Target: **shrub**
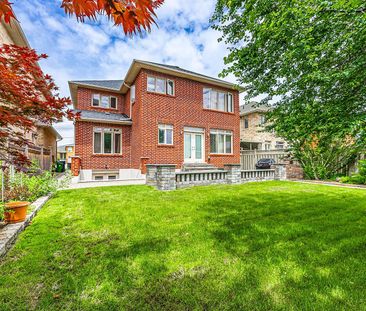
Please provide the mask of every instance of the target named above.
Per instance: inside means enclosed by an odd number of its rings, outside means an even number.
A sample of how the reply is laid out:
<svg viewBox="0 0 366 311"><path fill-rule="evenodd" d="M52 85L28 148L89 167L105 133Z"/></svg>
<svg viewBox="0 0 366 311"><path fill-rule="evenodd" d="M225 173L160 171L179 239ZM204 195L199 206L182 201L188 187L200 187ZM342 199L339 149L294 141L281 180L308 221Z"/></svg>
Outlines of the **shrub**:
<svg viewBox="0 0 366 311"><path fill-rule="evenodd" d="M355 175L341 177L340 182L344 183L355 184L365 184L366 182L366 176L363 176L359 174L353 174Z"/></svg>
<svg viewBox="0 0 366 311"><path fill-rule="evenodd" d="M358 166L359 174L362 176L366 176L366 160L359 160L358 162Z"/></svg>

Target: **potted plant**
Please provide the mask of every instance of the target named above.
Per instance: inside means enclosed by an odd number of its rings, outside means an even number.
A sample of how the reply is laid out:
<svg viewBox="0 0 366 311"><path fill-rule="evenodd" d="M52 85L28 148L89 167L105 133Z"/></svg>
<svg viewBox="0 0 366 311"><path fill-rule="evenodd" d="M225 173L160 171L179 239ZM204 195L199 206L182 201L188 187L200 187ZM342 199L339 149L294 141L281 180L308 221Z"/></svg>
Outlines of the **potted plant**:
<svg viewBox="0 0 366 311"><path fill-rule="evenodd" d="M8 224L16 223L24 221L26 219L27 211L28 208L30 204L30 202L24 201L13 201L15 202L10 202L5 204L4 213L4 221Z"/></svg>

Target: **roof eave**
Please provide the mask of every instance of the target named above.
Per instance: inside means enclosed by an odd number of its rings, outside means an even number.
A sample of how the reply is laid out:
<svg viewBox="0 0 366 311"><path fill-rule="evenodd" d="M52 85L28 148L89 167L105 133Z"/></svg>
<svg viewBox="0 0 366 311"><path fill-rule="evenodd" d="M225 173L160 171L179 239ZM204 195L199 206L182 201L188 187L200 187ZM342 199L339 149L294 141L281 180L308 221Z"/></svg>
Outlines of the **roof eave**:
<svg viewBox="0 0 366 311"><path fill-rule="evenodd" d="M232 83L221 80L221 81L214 78L200 76L200 75L192 73L188 73L158 65L149 63L139 60L133 60L133 61L125 77L124 82L121 89L122 93L126 93L128 90L128 85L132 85L141 69L148 69L156 71L163 73L185 78L201 82L232 89L241 92L245 91L245 89Z"/></svg>
<svg viewBox="0 0 366 311"><path fill-rule="evenodd" d="M109 120L94 118L88 118L82 117L84 118L80 118L76 121L87 122L94 122L110 124L131 125L132 125L132 121L130 120Z"/></svg>

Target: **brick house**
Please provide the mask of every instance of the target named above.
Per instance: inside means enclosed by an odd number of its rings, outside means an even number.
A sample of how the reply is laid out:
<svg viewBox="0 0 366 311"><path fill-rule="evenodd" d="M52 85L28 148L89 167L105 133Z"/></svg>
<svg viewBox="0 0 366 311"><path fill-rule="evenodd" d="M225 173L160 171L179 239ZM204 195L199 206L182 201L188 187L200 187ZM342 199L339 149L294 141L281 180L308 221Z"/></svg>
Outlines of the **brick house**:
<svg viewBox="0 0 366 311"><path fill-rule="evenodd" d="M273 132L265 131L264 129L264 125L266 121L265 115L270 108L264 105L259 105L255 102L251 102L244 105L240 106L240 143L241 149L246 150L281 150L286 148L287 144L283 139L276 136Z"/></svg>
<svg viewBox="0 0 366 311"><path fill-rule="evenodd" d="M56 160L57 154L57 142L63 139L61 136L52 125L40 123L38 123L33 130L24 133L25 138L32 144L24 149L24 153L28 156L30 160L38 162L42 169L50 169ZM0 45L5 44L13 44L24 47L30 48L29 43L18 21L14 19L12 19L10 24L5 23L2 18L0 21Z"/></svg>
<svg viewBox="0 0 366 311"><path fill-rule="evenodd" d="M80 112L80 118L75 123L75 170L80 171L80 180L97 180L120 179L139 176L140 172L145 173L146 164L175 164L178 170L198 166L202 168L222 167L226 163L240 163L240 135L239 92L232 83L185 70L179 67L143 61L134 60L127 73L124 80L70 81L69 85L74 108Z"/></svg>

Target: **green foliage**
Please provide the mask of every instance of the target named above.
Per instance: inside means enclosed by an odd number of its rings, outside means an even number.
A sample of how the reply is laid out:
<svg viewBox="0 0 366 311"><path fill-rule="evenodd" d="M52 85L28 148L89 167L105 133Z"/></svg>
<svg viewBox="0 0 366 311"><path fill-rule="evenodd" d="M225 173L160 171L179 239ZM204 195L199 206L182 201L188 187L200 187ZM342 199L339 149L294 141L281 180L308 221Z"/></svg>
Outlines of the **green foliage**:
<svg viewBox="0 0 366 311"><path fill-rule="evenodd" d="M58 180L54 174L50 171L44 171L40 170L37 163L33 162L29 170L27 173L19 172L15 172L13 177L9 178L5 195L5 201L20 200L24 200L32 202L38 198L47 194L55 192L59 188L65 188L69 184L71 177L70 173L66 173L66 175L62 181Z"/></svg>
<svg viewBox="0 0 366 311"><path fill-rule="evenodd" d="M354 184L365 184L366 182L366 176L363 176L359 174L354 174L350 176L341 177L340 181L343 183Z"/></svg>
<svg viewBox="0 0 366 311"><path fill-rule="evenodd" d="M269 124L268 129L274 129L277 135L287 140L309 177L318 179L332 176L350 162L365 143L366 97L366 55L365 51L366 33L366 8L364 0L339 0L329 1L307 0L272 1L264 0L246 0L240 1L218 0L215 13L213 17L214 28L222 32L222 38L229 47L229 55L225 58L226 68L222 75L233 74L246 89L246 99L249 100L261 95L263 105L272 102L273 110L267 114ZM309 151L310 146L316 149ZM327 154L321 155L325 150Z"/></svg>
<svg viewBox="0 0 366 311"><path fill-rule="evenodd" d="M358 170L360 175L362 176L366 176L366 160L359 160L358 163Z"/></svg>
<svg viewBox="0 0 366 311"><path fill-rule="evenodd" d="M358 174L354 174L350 176L347 176L341 177L340 181L343 183L358 184L366 184L366 160L359 160L358 163Z"/></svg>

